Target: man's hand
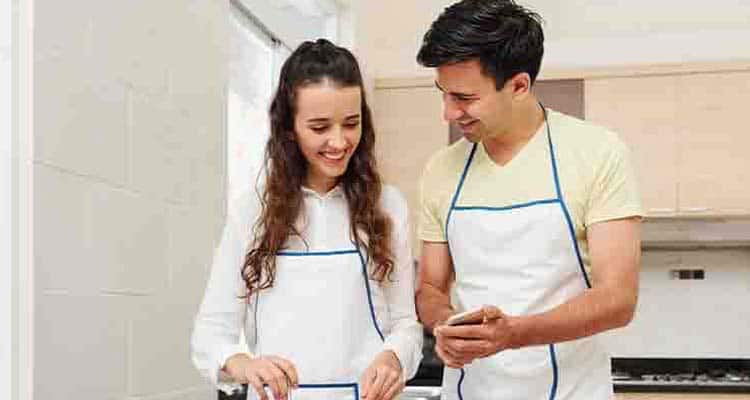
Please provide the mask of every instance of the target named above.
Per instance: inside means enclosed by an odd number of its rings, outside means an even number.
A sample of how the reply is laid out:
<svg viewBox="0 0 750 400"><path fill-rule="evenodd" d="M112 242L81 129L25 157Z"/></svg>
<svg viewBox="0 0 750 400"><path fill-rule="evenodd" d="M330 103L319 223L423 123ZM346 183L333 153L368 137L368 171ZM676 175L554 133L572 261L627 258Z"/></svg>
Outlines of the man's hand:
<svg viewBox="0 0 750 400"><path fill-rule="evenodd" d="M494 306L483 306L485 321L479 324L452 326L441 324L435 328L434 333L436 340L436 353L444 361L445 365L451 368L460 368L476 359L490 356L509 348L517 348L519 342L516 334L513 329L513 318L502 313L500 309Z"/></svg>

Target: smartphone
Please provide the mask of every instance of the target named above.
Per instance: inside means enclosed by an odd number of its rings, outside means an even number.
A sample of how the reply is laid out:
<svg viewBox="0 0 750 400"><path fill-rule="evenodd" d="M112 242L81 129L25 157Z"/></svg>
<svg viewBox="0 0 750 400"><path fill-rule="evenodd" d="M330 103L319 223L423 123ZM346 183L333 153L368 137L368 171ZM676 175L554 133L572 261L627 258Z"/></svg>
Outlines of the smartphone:
<svg viewBox="0 0 750 400"><path fill-rule="evenodd" d="M485 316L483 311L480 307L480 309L466 311L453 315L446 320L445 324L451 326L455 326L476 324L480 324L485 322Z"/></svg>

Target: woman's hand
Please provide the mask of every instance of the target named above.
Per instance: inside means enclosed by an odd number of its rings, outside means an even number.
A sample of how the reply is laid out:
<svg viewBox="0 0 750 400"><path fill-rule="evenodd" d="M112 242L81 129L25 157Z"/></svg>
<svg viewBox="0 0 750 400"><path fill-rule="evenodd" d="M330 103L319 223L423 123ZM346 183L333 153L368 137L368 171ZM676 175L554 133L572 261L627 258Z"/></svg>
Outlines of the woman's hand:
<svg viewBox="0 0 750 400"><path fill-rule="evenodd" d="M366 400L389 400L393 399L403 390L404 386L403 373L401 363L393 351L388 350L381 353L377 356L363 374L361 386L362 388L362 398Z"/></svg>
<svg viewBox="0 0 750 400"><path fill-rule="evenodd" d="M251 385L258 394L261 400L269 400L264 389L264 384L269 386L276 400L286 400L290 389L298 385L298 376L294 365L289 361L280 357L272 356L250 357L246 354L240 353L232 356L227 360L223 369L237 383L247 383Z"/></svg>

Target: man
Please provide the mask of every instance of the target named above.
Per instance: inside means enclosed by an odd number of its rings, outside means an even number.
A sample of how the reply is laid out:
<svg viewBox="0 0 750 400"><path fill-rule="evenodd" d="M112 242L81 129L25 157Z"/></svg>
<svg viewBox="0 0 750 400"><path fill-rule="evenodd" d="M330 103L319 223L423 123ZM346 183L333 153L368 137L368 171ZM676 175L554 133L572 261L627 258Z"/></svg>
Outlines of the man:
<svg viewBox="0 0 750 400"><path fill-rule="evenodd" d="M509 0L465 0L446 8L426 33L417 59L423 66L436 68L436 86L443 92L444 118L460 128L465 138L435 154L424 170L421 186L422 212L419 232L422 244L417 305L420 319L436 335L436 352L446 365L443 383L444 399L608 399L612 397L611 360L595 334L630 323L637 302L640 249L639 225L642 212L627 149L614 133L542 107L531 90L541 64L544 39L539 16ZM475 324L452 326L445 321L457 312L482 309L484 318Z"/></svg>

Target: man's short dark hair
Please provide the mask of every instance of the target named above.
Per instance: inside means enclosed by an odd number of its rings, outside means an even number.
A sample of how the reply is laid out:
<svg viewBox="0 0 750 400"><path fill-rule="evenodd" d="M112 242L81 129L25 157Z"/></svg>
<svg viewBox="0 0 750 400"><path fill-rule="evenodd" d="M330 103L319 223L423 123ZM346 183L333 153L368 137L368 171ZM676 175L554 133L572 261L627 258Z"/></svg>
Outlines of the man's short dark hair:
<svg viewBox="0 0 750 400"><path fill-rule="evenodd" d="M495 78L496 89L501 89L506 81L518 73L525 72L530 74L532 84L538 75L544 50L543 49L544 36L542 28L542 19L538 14L519 5L512 0L463 0L448 7L433 23L424 36L422 45L417 56L417 61L422 65L428 67L437 67L478 58L484 75Z"/></svg>

